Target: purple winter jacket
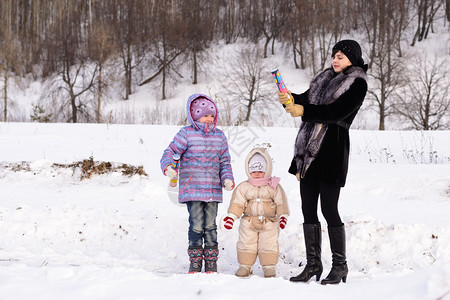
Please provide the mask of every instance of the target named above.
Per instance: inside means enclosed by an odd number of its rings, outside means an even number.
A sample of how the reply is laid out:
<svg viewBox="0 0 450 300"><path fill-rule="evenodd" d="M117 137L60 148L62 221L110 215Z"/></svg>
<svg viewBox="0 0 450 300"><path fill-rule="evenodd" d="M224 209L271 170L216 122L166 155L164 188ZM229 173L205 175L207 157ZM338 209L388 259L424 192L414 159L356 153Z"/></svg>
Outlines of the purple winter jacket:
<svg viewBox="0 0 450 300"><path fill-rule="evenodd" d="M178 153L181 157L178 170L179 174L179 202L184 203L189 201L222 202L222 188L225 179L229 179L234 182L231 164L231 159L228 148L228 142L224 133L220 130L216 128L218 120L218 110L216 105L210 97L202 94L195 94L190 96L187 102L187 110L188 120L191 125L181 128L163 154L160 162L162 173L172 162L172 156ZM191 102L200 97L206 98L214 104L216 113L213 125L193 121L190 111Z"/></svg>

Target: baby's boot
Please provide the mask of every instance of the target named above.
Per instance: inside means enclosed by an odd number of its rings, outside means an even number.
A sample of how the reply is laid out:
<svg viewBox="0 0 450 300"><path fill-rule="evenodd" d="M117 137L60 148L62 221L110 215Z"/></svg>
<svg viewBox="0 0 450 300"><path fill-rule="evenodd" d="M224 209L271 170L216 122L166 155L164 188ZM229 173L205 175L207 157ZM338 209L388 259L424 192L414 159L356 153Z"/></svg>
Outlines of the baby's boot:
<svg viewBox="0 0 450 300"><path fill-rule="evenodd" d="M276 275L276 266L274 265L266 265L268 266L263 266L264 277L268 278L271 277L275 277Z"/></svg>
<svg viewBox="0 0 450 300"><path fill-rule="evenodd" d="M236 271L235 275L239 277L247 277L253 274L252 266L248 265L240 265L239 269Z"/></svg>

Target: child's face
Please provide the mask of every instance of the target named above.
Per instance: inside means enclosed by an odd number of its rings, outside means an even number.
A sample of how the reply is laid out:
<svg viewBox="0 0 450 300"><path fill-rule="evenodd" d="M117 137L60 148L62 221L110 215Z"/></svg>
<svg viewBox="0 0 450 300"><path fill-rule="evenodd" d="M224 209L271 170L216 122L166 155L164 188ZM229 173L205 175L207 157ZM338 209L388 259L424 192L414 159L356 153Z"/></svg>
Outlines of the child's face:
<svg viewBox="0 0 450 300"><path fill-rule="evenodd" d="M250 174L253 179L257 179L264 178L265 174L265 172L255 171L257 172L253 172Z"/></svg>
<svg viewBox="0 0 450 300"><path fill-rule="evenodd" d="M211 114L207 114L209 115L202 116L199 120L200 124L201 123L213 124L214 120L214 116Z"/></svg>

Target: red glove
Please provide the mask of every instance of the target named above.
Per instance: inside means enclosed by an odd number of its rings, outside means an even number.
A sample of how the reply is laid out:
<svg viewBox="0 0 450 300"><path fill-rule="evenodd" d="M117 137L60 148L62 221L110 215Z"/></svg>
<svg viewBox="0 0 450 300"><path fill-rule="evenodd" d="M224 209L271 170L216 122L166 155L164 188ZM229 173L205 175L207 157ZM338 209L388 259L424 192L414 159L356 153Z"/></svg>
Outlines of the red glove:
<svg viewBox="0 0 450 300"><path fill-rule="evenodd" d="M229 230L231 230L233 226L234 222L234 219L228 216L223 219L224 223L224 227Z"/></svg>
<svg viewBox="0 0 450 300"><path fill-rule="evenodd" d="M279 227L282 229L284 229L286 225L287 221L286 217L282 216L281 216L279 220Z"/></svg>

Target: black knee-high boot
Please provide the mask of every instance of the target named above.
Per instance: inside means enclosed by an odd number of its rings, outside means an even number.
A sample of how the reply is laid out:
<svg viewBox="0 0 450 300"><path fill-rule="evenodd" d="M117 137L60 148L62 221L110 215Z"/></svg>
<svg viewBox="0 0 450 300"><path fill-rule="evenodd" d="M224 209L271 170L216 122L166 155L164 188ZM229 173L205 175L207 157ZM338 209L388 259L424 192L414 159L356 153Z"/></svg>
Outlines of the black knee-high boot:
<svg viewBox="0 0 450 300"><path fill-rule="evenodd" d="M312 276L316 276L316 281L319 280L323 270L321 259L321 243L322 239L320 222L316 224L303 224L303 227L305 242L307 259L307 263L303 271L299 275L290 278L290 281L299 282L308 282Z"/></svg>
<svg viewBox="0 0 450 300"><path fill-rule="evenodd" d="M332 255L332 267L330 272L326 278L321 281L321 284L338 284L341 280L345 283L347 278L348 270L346 259L346 251L345 228L343 224L342 226L338 227L328 227L329 236Z"/></svg>

